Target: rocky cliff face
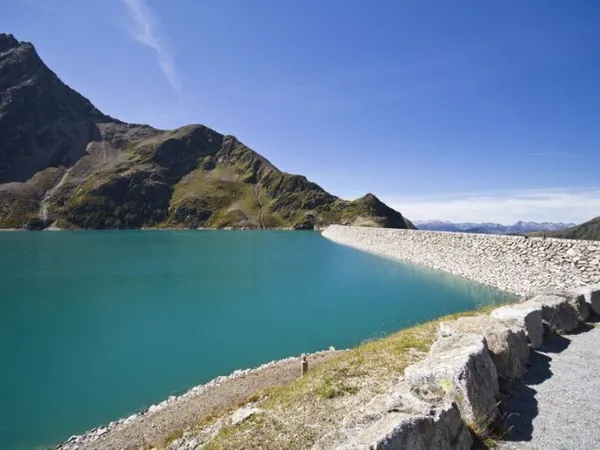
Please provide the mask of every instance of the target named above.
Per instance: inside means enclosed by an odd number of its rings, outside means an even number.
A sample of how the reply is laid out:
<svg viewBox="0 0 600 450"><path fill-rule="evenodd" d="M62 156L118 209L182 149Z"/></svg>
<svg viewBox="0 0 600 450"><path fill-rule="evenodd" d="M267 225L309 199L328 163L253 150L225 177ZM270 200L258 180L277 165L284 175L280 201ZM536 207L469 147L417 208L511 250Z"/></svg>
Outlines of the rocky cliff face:
<svg viewBox="0 0 600 450"><path fill-rule="evenodd" d="M60 165L72 165L84 154L86 144L97 135L95 122L110 122L114 120L102 114L86 99L64 84L59 79L42 61L30 43L19 43L12 35L0 34L0 135L0 183L25 181L41 170Z"/></svg>
<svg viewBox="0 0 600 450"><path fill-rule="evenodd" d="M17 41L12 35L0 34L0 228L43 228L52 223L65 228L116 228L171 227L189 228L206 227L262 228L285 227L303 229L335 223L344 223L379 227L412 228L412 224L371 194L354 201L344 201L330 194L304 177L281 172L268 161L232 136L227 136L201 125L191 125L172 130L158 130L145 125L126 124L103 114L89 101L63 83L42 61L31 44Z"/></svg>

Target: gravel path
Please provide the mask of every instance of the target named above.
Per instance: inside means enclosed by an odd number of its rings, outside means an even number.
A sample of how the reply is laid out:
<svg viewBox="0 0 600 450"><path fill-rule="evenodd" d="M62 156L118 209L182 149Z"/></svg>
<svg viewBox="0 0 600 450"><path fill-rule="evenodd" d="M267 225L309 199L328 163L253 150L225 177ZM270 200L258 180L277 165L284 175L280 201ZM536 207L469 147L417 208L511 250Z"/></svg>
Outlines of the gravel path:
<svg viewBox="0 0 600 450"><path fill-rule="evenodd" d="M507 420L508 425L514 427L511 435L499 447L504 450L520 449L587 450L600 450L600 323L596 322L588 326L577 334L565 336L556 336L548 340L541 352L537 352L532 355L530 369L520 384L516 385L507 403L506 413L513 413Z"/></svg>
<svg viewBox="0 0 600 450"><path fill-rule="evenodd" d="M263 369L256 370L244 375L225 380L200 392L196 395L184 398L158 411L150 413L103 436L89 445L79 448L85 448L103 450L139 449L148 444L163 440L174 432L198 424L203 417L212 413L217 413L246 400L256 392L268 387L286 384L298 378L300 374L300 366L299 359L288 359ZM334 351L308 355L309 368L327 361L341 353Z"/></svg>

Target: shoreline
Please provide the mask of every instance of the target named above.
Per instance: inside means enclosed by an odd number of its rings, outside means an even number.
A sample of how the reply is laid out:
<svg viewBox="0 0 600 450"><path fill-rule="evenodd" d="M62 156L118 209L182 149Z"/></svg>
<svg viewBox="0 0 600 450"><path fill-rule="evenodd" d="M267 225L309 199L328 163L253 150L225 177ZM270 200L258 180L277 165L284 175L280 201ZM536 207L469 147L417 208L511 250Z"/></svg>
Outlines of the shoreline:
<svg viewBox="0 0 600 450"><path fill-rule="evenodd" d="M314 230L296 230L290 227L258 228L237 228L233 227L215 228L191 228L169 227L152 227L130 228L117 228L95 229L78 228L74 229L65 229L53 226L40 230L31 230L24 228L0 228L0 232L23 232L56 231L63 231L67 232L74 231L296 231L309 231L320 232L324 229L315 228Z"/></svg>
<svg viewBox="0 0 600 450"><path fill-rule="evenodd" d="M300 377L300 356L291 356L285 358L268 362L254 368L238 369L228 375L220 376L201 384L195 386L178 395L172 395L160 402L141 409L130 415L100 426L95 427L79 435L73 435L61 443L47 447L59 450L77 450L86 448L93 444L97 445L123 431L140 425L142 421L150 419L163 413L169 415L169 410L178 407L182 407L203 395L210 395L210 390L217 390L228 383L238 382L242 379L262 375L269 379L269 372L283 368L292 364L295 365L296 378ZM313 362L312 367L330 359L348 351L347 349L342 350L328 349L306 354L307 358ZM256 393L256 391L244 393L246 398ZM262 386L259 390L279 383L273 383ZM225 403L219 406L224 407Z"/></svg>

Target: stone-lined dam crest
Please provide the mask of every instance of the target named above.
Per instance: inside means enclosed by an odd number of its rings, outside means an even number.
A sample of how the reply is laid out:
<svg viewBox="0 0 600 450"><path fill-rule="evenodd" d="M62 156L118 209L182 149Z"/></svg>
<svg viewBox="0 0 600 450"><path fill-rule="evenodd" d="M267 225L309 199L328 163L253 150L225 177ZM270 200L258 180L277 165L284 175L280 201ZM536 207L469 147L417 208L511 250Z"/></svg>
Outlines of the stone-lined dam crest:
<svg viewBox="0 0 600 450"><path fill-rule="evenodd" d="M540 289L572 289L588 285L600 283L600 242L531 237L441 232L352 227L333 225L324 230L322 236L335 242L386 257L419 264L443 271L520 295L525 295Z"/></svg>

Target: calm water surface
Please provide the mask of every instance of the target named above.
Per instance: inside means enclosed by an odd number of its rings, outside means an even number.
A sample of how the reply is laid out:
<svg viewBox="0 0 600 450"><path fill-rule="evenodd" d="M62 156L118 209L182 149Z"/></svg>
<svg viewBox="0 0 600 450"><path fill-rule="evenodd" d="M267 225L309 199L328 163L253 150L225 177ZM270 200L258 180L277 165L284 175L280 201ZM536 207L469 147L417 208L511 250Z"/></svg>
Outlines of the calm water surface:
<svg viewBox="0 0 600 450"><path fill-rule="evenodd" d="M331 243L313 232L255 231L109 231L101 232L0 232L0 449L34 449L50 445L123 416L220 375L283 357L332 347L346 348L424 320L509 298L505 294L440 273L394 262Z"/></svg>

